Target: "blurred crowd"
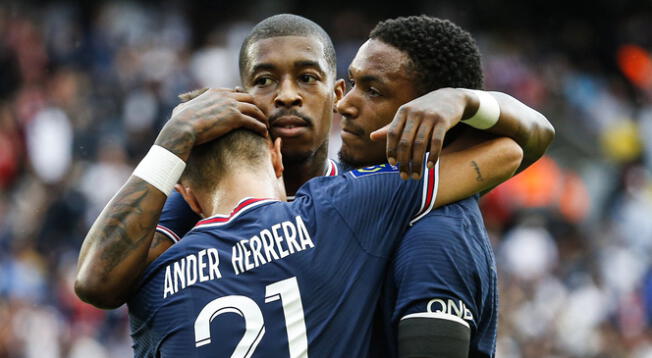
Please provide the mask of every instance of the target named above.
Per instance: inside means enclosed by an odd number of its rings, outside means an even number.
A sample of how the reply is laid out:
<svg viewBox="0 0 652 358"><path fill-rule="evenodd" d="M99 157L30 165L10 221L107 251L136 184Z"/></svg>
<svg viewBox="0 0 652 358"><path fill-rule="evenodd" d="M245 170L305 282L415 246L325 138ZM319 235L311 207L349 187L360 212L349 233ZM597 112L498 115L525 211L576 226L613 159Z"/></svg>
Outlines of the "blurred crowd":
<svg viewBox="0 0 652 358"><path fill-rule="evenodd" d="M103 2L84 12L68 3L0 4L0 323L0 357L122 357L131 355L126 308L103 312L78 301L72 289L78 249L91 223L148 149L178 100L177 94L202 86L234 87L239 83L237 56L241 41L255 22L275 12L293 10L282 7L240 12L238 16L216 15L210 30L198 37L194 17L172 5ZM652 141L645 140L652 135L652 38L650 13L633 12L619 19L611 67L593 61L589 52L576 62L583 36L591 36L591 28L581 23L558 30L565 46L558 48L540 42L536 30L512 31L470 28L483 53L487 88L506 92L545 114L557 129L557 138L548 155L530 169L495 189L481 200L486 223L495 246L500 282L499 358L652 357ZM341 8L324 19L317 19L334 37L341 75L377 19L361 11ZM338 121L333 125L331 157L336 158L339 140ZM433 15L458 20L450 9ZM415 13L430 10L416 7Z"/></svg>

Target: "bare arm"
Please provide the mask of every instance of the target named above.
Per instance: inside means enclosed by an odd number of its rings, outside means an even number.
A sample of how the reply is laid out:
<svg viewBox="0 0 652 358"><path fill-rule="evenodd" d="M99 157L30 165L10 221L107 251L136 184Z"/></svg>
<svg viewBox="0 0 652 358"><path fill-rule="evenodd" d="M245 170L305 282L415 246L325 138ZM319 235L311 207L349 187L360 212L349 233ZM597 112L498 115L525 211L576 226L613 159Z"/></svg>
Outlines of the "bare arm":
<svg viewBox="0 0 652 358"><path fill-rule="evenodd" d="M372 139L381 139L387 136L387 150L388 160L393 164L398 162L403 177L420 178L424 154L430 151L429 165L433 164L439 156L446 132L461 120L472 117L478 109L479 100L474 92L466 89L442 88L402 105L391 123L372 134ZM524 169L542 156L554 137L554 129L544 116L510 96L499 92L490 92L500 106L500 115L497 123L486 132L511 138L522 148L524 155L519 170Z"/></svg>
<svg viewBox="0 0 652 358"><path fill-rule="evenodd" d="M82 300L101 308L116 308L125 302L149 262L169 245L161 235L153 242L155 228L166 198L165 194L150 184L132 175L125 184L107 205L92 226L85 238L80 252L75 283L75 291ZM155 144L164 148L186 161L193 146L209 141L239 127L246 127L266 135L265 115L253 103L253 98L247 94L224 90L211 90L184 105L174 113L157 138Z"/></svg>
<svg viewBox="0 0 652 358"><path fill-rule="evenodd" d="M545 117L545 116L505 93L492 91L490 92L499 104L501 112L498 122L486 131L499 136L504 136L512 138L523 150L523 161L516 172L518 173L532 164L542 156L554 138L555 134L554 128ZM469 111L473 111L471 115L477 110L478 104L477 97L471 91L465 90L470 98L467 98Z"/></svg>
<svg viewBox="0 0 652 358"><path fill-rule="evenodd" d="M82 245L78 262L78 269L75 285L75 290L79 298L100 308L116 308L125 302L131 289L146 267L146 260L158 219L166 197L161 191L139 178L132 176L106 206L89 231Z"/></svg>
<svg viewBox="0 0 652 358"><path fill-rule="evenodd" d="M447 151L440 157L439 182L439 188L435 204L436 208L468 197L476 193L488 190L501 183L511 177L519 166L523 157L523 152L519 145L512 139L504 137L492 139L475 139L465 143L469 146L462 150L455 150Z"/></svg>

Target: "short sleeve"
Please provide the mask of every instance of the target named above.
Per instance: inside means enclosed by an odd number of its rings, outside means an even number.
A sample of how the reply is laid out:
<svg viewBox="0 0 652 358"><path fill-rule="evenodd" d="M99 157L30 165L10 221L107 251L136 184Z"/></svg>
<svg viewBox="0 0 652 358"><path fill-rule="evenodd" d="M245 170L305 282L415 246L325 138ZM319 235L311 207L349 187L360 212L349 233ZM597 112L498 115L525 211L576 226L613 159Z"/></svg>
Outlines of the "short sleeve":
<svg viewBox="0 0 652 358"><path fill-rule="evenodd" d="M201 218L195 213L192 210L180 194L175 191L169 196L164 205L156 231L166 236L176 243L189 231L192 229Z"/></svg>
<svg viewBox="0 0 652 358"><path fill-rule="evenodd" d="M476 237L472 230L468 230L463 219L458 216L439 215L436 210L408 230L396 252L392 268L392 277L396 290L396 303L392 319L393 323L409 315L420 315L426 313L445 313L459 317L469 324L473 332L477 329L479 316L482 314L483 296L491 290L492 275L490 258L482 246L482 240Z"/></svg>

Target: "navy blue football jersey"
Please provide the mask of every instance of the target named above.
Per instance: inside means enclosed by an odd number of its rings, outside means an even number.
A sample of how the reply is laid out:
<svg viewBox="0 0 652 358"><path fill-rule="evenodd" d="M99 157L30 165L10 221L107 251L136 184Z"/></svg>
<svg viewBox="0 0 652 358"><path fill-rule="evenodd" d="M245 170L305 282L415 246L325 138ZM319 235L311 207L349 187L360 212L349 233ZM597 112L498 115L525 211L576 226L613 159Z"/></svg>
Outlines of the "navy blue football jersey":
<svg viewBox="0 0 652 358"><path fill-rule="evenodd" d="M434 205L437 187L436 170L428 170L422 181L404 181L399 178L396 167L385 164L352 171L339 176L315 178L304 185L293 202L253 199L243 200L229 217L217 216L200 221L187 235L158 258L146 269L139 289L128 302L135 355L141 357L362 357L369 351L372 321L391 254L410 223L424 217Z"/></svg>
<svg viewBox="0 0 652 358"><path fill-rule="evenodd" d="M194 227L201 218L194 212L179 193L174 191L167 199L163 208L156 231L166 236L175 243L179 241L184 235ZM328 164L323 174L325 176L336 176L340 174L341 169L338 163L329 158ZM294 198L292 196L289 201Z"/></svg>
<svg viewBox="0 0 652 358"><path fill-rule="evenodd" d="M477 202L478 195L434 210L407 231L393 257L382 294L369 357L397 357L397 333L399 321L406 316L441 312L454 315L464 320L471 328L470 357L494 357L495 351L498 310L497 276L494 255Z"/></svg>

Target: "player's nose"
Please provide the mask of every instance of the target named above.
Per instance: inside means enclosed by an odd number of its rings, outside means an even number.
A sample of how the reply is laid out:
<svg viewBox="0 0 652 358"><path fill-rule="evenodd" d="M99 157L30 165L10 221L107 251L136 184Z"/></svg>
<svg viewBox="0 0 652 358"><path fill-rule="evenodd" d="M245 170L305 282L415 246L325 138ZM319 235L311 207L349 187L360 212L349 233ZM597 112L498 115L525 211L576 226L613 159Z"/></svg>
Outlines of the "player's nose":
<svg viewBox="0 0 652 358"><path fill-rule="evenodd" d="M336 109L338 113L348 119L352 119L357 117L359 113L359 108L356 104L355 96L353 91L349 91L344 97L337 102Z"/></svg>
<svg viewBox="0 0 652 358"><path fill-rule="evenodd" d="M276 107L284 107L289 108L297 106L302 106L302 98L300 93L296 85L290 80L283 80L280 84L277 94L274 101Z"/></svg>

